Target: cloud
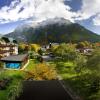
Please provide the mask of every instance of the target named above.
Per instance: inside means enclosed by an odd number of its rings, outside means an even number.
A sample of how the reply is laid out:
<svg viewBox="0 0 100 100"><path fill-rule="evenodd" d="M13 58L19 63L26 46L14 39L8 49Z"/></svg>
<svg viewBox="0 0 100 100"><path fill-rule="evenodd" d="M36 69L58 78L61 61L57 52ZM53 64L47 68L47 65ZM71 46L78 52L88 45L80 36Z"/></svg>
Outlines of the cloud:
<svg viewBox="0 0 100 100"><path fill-rule="evenodd" d="M21 20L25 20L31 18L35 19L36 21L40 21L44 20L48 18L61 17L68 19L72 21L74 21L73 18L76 14L75 12L71 12L71 10L70 6L64 4L64 1L70 1L68 0L16 0L12 1L12 2L9 7L7 6L2 7L0 10L0 23L5 23Z"/></svg>
<svg viewBox="0 0 100 100"><path fill-rule="evenodd" d="M48 0L48 2L43 2L36 10L36 16L39 20L39 18L44 19L52 18L57 17L62 17L66 19L69 19L70 21L74 21L72 17L76 14L75 13L70 11L71 9L69 6L64 4L63 0Z"/></svg>
<svg viewBox="0 0 100 100"><path fill-rule="evenodd" d="M94 25L100 25L99 23L100 21L100 0L91 0L93 1L89 0L82 0L82 5L81 9L77 12L77 15L76 20L85 20L91 18L89 17L93 17L92 21L93 21ZM94 16L96 17L94 19L93 15Z"/></svg>
<svg viewBox="0 0 100 100"><path fill-rule="evenodd" d="M93 20L93 24L97 26L100 26L100 14L98 14Z"/></svg>
<svg viewBox="0 0 100 100"><path fill-rule="evenodd" d="M100 7L99 9L100 4L100 0L91 0L93 1L87 0L81 0L82 2L81 9L80 9L76 12L74 12L70 9L72 9L69 5L65 4L67 5L64 4L65 1L69 1L72 2L72 0L15 0L11 2L10 6L5 6L0 9L0 23L4 23L15 22L21 20L29 21L33 20L34 21L41 21L49 18L62 17L71 21L74 22L77 20L83 20L81 21L91 18L93 16L94 16L92 20L93 24L96 25L100 25ZM29 20L30 18L31 20Z"/></svg>

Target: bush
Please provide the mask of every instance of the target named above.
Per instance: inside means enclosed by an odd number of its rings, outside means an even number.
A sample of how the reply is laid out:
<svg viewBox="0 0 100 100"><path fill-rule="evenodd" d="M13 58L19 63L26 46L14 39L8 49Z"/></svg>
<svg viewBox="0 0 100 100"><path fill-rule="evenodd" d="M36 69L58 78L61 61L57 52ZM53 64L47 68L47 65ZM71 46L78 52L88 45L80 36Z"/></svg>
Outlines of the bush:
<svg viewBox="0 0 100 100"><path fill-rule="evenodd" d="M8 93L7 100L16 100L16 98L18 98L22 92L22 81L20 81L10 87L8 91ZM16 81L17 81L17 80L16 79Z"/></svg>
<svg viewBox="0 0 100 100"><path fill-rule="evenodd" d="M42 56L43 54L43 53L42 49L39 49L38 52L38 54Z"/></svg>
<svg viewBox="0 0 100 100"><path fill-rule="evenodd" d="M37 80L52 80L57 78L57 74L55 69L54 68L54 67L46 65L45 63L41 63L43 64L38 64L35 69L34 72L34 78Z"/></svg>
<svg viewBox="0 0 100 100"><path fill-rule="evenodd" d="M29 55L30 59L34 59L37 58L38 54L36 52L32 51L28 53L30 54Z"/></svg>
<svg viewBox="0 0 100 100"><path fill-rule="evenodd" d="M39 62L43 63L43 59L42 56L38 56L37 59Z"/></svg>
<svg viewBox="0 0 100 100"><path fill-rule="evenodd" d="M77 55L77 53L74 45L72 44L68 44L62 43L64 44L60 44L58 47L58 48L55 49L54 54L59 57L63 60L70 61L74 61L76 59Z"/></svg>
<svg viewBox="0 0 100 100"><path fill-rule="evenodd" d="M91 93L95 93L99 91L100 89L100 76L99 78L95 78L92 82L90 86L90 91Z"/></svg>
<svg viewBox="0 0 100 100"><path fill-rule="evenodd" d="M31 51L39 52L37 51L40 49L40 45L36 44L30 44Z"/></svg>
<svg viewBox="0 0 100 100"><path fill-rule="evenodd" d="M96 48L98 49L95 49L91 56L88 60L87 64L87 68L89 68L92 72L96 72L94 71L99 72L100 70L100 48Z"/></svg>
<svg viewBox="0 0 100 100"><path fill-rule="evenodd" d="M10 84L12 79L8 78L2 78L4 79L0 79L0 90L5 90L6 88L9 84L9 82Z"/></svg>
<svg viewBox="0 0 100 100"><path fill-rule="evenodd" d="M79 53L77 53L77 57L75 58L75 62L74 60L76 66L75 67L75 71L78 73L80 73L83 69L84 68L86 67L87 59L87 57L83 55L82 55Z"/></svg>
<svg viewBox="0 0 100 100"><path fill-rule="evenodd" d="M3 64L4 63L0 62L0 68L3 68Z"/></svg>

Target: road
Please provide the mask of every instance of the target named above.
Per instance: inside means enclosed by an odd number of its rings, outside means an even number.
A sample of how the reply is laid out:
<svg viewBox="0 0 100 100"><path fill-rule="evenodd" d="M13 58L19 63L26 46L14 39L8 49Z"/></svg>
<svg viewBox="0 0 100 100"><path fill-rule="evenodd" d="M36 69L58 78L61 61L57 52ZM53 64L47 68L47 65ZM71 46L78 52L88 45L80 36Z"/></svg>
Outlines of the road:
<svg viewBox="0 0 100 100"><path fill-rule="evenodd" d="M43 56L41 57L45 60L43 61L48 61L54 59L52 58L48 55Z"/></svg>
<svg viewBox="0 0 100 100"><path fill-rule="evenodd" d="M25 81L23 85L24 85L23 92L19 98L16 100L73 100L65 90L61 84L60 84L58 80L54 80L50 81Z"/></svg>

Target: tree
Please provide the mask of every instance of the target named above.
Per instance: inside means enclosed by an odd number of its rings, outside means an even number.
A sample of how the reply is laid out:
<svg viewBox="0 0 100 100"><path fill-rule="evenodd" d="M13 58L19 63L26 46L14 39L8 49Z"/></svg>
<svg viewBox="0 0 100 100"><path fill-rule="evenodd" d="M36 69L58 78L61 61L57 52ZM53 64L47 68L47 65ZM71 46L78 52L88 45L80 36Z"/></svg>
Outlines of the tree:
<svg viewBox="0 0 100 100"><path fill-rule="evenodd" d="M77 57L75 58L75 62L74 60L76 66L75 69L76 72L79 73L83 70L82 69L86 67L87 59L87 57L79 53L77 53Z"/></svg>
<svg viewBox="0 0 100 100"><path fill-rule="evenodd" d="M4 65L0 60L0 68L3 68L3 64Z"/></svg>
<svg viewBox="0 0 100 100"><path fill-rule="evenodd" d="M61 57L61 59L71 61L75 60L75 59L77 55L77 53L73 44L68 44L62 43L64 44L61 44L55 49L54 54L57 56Z"/></svg>
<svg viewBox="0 0 100 100"><path fill-rule="evenodd" d="M40 63L42 64L38 64L35 68L34 71L34 79L39 80L50 80L57 79L57 73L54 67L46 65L45 63Z"/></svg>
<svg viewBox="0 0 100 100"><path fill-rule="evenodd" d="M5 37L0 38L2 39L7 43L11 42L10 41L9 38Z"/></svg>
<svg viewBox="0 0 100 100"><path fill-rule="evenodd" d="M86 41L82 42L79 42L76 46L77 49L89 47L92 47L92 44L90 42Z"/></svg>
<svg viewBox="0 0 100 100"><path fill-rule="evenodd" d="M19 53L23 53L25 48L25 44L21 43L20 43L18 47L18 49Z"/></svg>
<svg viewBox="0 0 100 100"><path fill-rule="evenodd" d="M96 71L100 71L100 48L96 48L98 49L95 49L90 58L88 59L87 66L89 69L95 72Z"/></svg>
<svg viewBox="0 0 100 100"><path fill-rule="evenodd" d="M38 52L38 51L40 48L41 47L37 44L32 44L30 45L31 51L33 51Z"/></svg>
<svg viewBox="0 0 100 100"><path fill-rule="evenodd" d="M30 45L22 43L20 43L18 49L19 53L28 53L30 50Z"/></svg>
<svg viewBox="0 0 100 100"><path fill-rule="evenodd" d="M42 49L39 49L38 52L38 54L42 56L43 54L43 53Z"/></svg>
<svg viewBox="0 0 100 100"><path fill-rule="evenodd" d="M18 98L23 91L23 88L22 81L17 81L16 84L12 85L11 87L10 85L9 91L7 96L7 100L16 100L16 98Z"/></svg>
<svg viewBox="0 0 100 100"><path fill-rule="evenodd" d="M53 52L60 46L58 45L52 45L51 50Z"/></svg>
<svg viewBox="0 0 100 100"><path fill-rule="evenodd" d="M29 52L31 48L30 47L29 45L25 45L24 51L27 53Z"/></svg>
<svg viewBox="0 0 100 100"><path fill-rule="evenodd" d="M15 40L13 40L13 43L15 44L19 43Z"/></svg>

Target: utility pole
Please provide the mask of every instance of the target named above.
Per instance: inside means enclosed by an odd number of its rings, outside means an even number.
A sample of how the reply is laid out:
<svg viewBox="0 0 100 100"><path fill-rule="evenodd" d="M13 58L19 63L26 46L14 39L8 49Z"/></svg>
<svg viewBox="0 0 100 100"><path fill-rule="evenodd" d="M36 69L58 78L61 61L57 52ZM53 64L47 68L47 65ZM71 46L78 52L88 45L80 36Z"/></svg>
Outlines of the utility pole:
<svg viewBox="0 0 100 100"><path fill-rule="evenodd" d="M45 33L45 46L46 46L48 42L47 41L47 30Z"/></svg>

